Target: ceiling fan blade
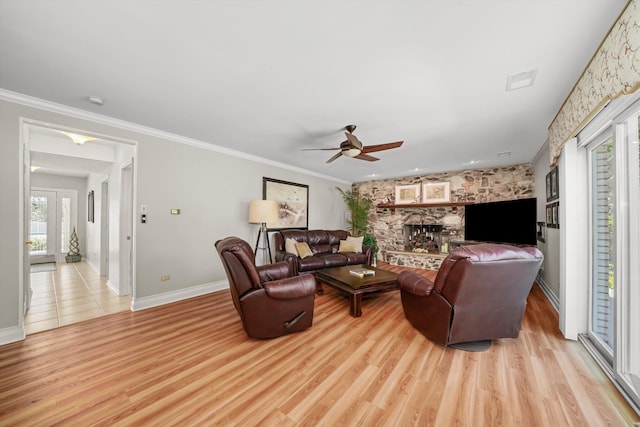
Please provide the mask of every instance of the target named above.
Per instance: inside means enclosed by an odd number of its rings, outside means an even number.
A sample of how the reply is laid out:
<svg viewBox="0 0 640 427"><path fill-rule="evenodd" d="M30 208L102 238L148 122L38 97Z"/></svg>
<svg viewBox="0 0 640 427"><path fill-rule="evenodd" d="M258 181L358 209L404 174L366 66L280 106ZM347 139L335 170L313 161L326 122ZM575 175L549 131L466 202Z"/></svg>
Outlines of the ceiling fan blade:
<svg viewBox="0 0 640 427"><path fill-rule="evenodd" d="M336 148L309 148L301 149L301 151L330 151L339 150L342 148L338 147Z"/></svg>
<svg viewBox="0 0 640 427"><path fill-rule="evenodd" d="M338 158L342 156L342 152L341 151L337 153L332 157L328 160L327 159L326 163L330 163L337 159Z"/></svg>
<svg viewBox="0 0 640 427"><path fill-rule="evenodd" d="M379 160L378 158L362 153L357 156L354 157L354 158L362 160L371 161L375 161Z"/></svg>
<svg viewBox="0 0 640 427"><path fill-rule="evenodd" d="M362 152L363 153L367 153L381 151L401 147L404 141L399 141L397 142L388 143L384 144L372 145L363 147Z"/></svg>
<svg viewBox="0 0 640 427"><path fill-rule="evenodd" d="M346 137L348 142L354 147L362 151L363 145L358 139L355 135L351 134L352 133L345 132Z"/></svg>

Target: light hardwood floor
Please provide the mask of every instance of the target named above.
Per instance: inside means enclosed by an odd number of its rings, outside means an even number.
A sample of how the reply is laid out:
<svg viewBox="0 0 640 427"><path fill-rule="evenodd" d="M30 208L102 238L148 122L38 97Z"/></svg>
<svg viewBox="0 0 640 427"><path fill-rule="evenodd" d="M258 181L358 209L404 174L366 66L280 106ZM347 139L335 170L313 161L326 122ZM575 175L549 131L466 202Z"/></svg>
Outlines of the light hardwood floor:
<svg viewBox="0 0 640 427"><path fill-rule="evenodd" d="M30 278L33 294L30 308L25 317L25 327L28 334L50 329L130 309L130 296L124 296L120 297L107 287L107 279L94 271L87 262L82 261L77 263L68 263L60 262L56 263L54 271L31 272Z"/></svg>
<svg viewBox="0 0 640 427"><path fill-rule="evenodd" d="M397 291L363 300L363 317L350 317L348 301L331 289L316 297L313 327L303 332L266 341L246 338L227 290L140 312L123 312L27 336L25 341L0 347L0 425L134 425L183 426L200 425L247 426L374 425L397 426L629 426L639 419L578 343L564 340L558 330L558 316L536 285L530 295L519 339L497 340L489 351L478 353L443 348L431 343L406 322Z"/></svg>

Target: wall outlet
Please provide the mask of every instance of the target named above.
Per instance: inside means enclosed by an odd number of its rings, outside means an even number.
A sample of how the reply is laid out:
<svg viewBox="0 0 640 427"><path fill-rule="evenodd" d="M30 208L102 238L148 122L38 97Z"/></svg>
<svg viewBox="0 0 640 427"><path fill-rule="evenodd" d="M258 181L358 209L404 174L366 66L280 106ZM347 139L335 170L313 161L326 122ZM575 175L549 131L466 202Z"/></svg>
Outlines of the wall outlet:
<svg viewBox="0 0 640 427"><path fill-rule="evenodd" d="M166 281L170 280L170 275L164 275L160 277L161 281Z"/></svg>

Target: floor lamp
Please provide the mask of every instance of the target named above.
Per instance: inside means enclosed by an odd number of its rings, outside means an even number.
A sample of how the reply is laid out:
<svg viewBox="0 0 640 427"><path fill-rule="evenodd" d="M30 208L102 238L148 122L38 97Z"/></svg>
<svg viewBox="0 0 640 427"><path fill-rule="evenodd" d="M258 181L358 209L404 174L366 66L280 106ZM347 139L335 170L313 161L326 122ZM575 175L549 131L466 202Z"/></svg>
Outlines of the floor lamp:
<svg viewBox="0 0 640 427"><path fill-rule="evenodd" d="M261 224L254 252L255 257L259 248L262 251L267 251L269 259L269 263L271 263L272 259L268 234L266 224L269 223L274 223L278 221L278 215L279 207L277 201L269 200L255 200L250 202L249 211L249 223L254 223ZM263 240L261 247L260 242L261 236Z"/></svg>

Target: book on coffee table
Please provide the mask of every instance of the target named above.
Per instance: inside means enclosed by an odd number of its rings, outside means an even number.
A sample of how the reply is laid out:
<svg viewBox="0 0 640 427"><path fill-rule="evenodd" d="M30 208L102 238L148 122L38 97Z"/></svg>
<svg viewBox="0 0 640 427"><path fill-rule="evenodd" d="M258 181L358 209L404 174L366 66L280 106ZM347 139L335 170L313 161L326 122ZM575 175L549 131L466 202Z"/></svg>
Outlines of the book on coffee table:
<svg viewBox="0 0 640 427"><path fill-rule="evenodd" d="M375 271L370 269L364 268L357 268L349 271L350 274L361 278L375 276Z"/></svg>

